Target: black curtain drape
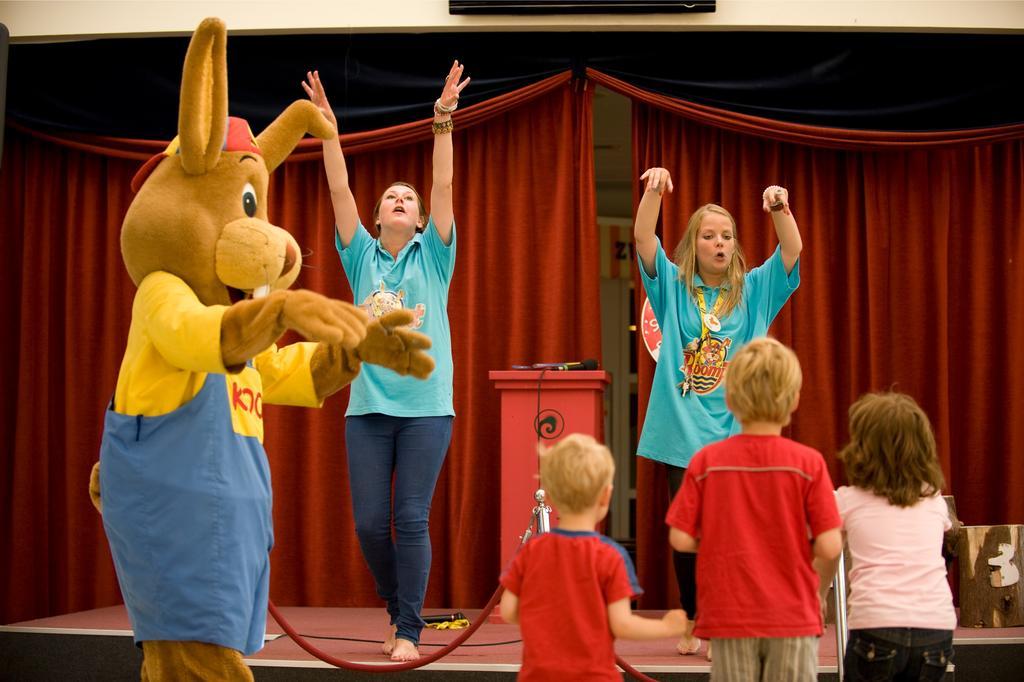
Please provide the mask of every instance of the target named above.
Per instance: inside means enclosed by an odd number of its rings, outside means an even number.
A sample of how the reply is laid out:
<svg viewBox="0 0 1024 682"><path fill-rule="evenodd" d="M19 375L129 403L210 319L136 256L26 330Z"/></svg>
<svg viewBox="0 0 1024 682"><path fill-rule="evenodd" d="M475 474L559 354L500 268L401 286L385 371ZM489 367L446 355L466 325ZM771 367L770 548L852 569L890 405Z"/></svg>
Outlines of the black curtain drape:
<svg viewBox="0 0 1024 682"><path fill-rule="evenodd" d="M1024 122L1024 72L1018 67L1024 50L1024 35L698 32L486 33L232 36L229 60L231 111L261 130L287 103L304 96L299 84L308 69L319 69L345 133L379 129L427 116L452 59L464 62L474 85L466 91L464 106L484 101L570 69L580 76L589 67L654 93L725 110L795 123L869 130L918 131L989 127ZM36 130L58 130L143 139L169 139L174 135L181 64L187 37L109 39L66 43L12 45L10 49L8 115Z"/></svg>

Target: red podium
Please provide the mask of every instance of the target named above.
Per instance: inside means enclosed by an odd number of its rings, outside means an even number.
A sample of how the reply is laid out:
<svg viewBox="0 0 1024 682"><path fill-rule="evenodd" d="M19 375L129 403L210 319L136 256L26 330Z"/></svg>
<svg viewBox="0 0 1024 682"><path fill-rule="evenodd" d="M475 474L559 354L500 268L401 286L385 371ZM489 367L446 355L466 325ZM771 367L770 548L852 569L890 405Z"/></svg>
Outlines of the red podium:
<svg viewBox="0 0 1024 682"><path fill-rule="evenodd" d="M500 517L501 571L506 567L518 548L521 537L531 521L535 492L539 488L538 443L549 446L570 433L585 433L602 441L604 422L603 390L611 382L606 371L504 370L488 372L501 396L501 482Z"/></svg>

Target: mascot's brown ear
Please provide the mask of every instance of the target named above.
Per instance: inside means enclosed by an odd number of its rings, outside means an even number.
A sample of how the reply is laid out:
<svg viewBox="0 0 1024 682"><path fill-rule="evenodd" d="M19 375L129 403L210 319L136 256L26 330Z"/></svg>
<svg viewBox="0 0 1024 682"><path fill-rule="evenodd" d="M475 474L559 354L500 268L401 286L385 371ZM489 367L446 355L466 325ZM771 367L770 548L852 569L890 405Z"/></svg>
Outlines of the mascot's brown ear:
<svg viewBox="0 0 1024 682"><path fill-rule="evenodd" d="M181 163L187 175L203 175L215 166L219 158L226 134L228 101L226 55L226 26L219 18L208 18L203 20L196 30L188 48L183 71L178 123Z"/></svg>
<svg viewBox="0 0 1024 682"><path fill-rule="evenodd" d="M226 26L219 18L206 18L196 29L185 58L179 112L179 150L184 171L190 175L202 175L212 169L219 159L227 130L228 102L226 56ZM314 104L306 99L293 103L257 137L257 144L266 164L268 172L272 172L291 152L304 135L310 133L323 140L338 134Z"/></svg>
<svg viewBox="0 0 1024 682"><path fill-rule="evenodd" d="M273 171L291 152L305 134L310 133L321 139L328 139L337 133L315 105L307 99L294 102L263 131L257 137L257 142L269 172Z"/></svg>

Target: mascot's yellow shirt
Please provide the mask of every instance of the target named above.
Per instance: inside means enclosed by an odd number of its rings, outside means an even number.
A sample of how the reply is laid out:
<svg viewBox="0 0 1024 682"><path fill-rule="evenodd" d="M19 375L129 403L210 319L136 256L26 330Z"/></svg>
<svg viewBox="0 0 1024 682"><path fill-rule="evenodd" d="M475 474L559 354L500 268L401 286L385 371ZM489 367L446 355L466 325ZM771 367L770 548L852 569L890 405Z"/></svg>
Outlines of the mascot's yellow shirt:
<svg viewBox="0 0 1024 682"><path fill-rule="evenodd" d="M273 345L253 358L252 362L237 373L229 372L223 364L220 342L221 319L228 306L205 306L183 280L167 272L153 272L141 282L134 300L132 322L115 392L114 409L122 414L152 416L168 414L192 400L202 388L208 373L226 374L227 399L231 409L233 430L237 433L263 440L262 403L318 407L322 403L317 398L310 369L310 360L317 343L295 343L280 349Z"/></svg>

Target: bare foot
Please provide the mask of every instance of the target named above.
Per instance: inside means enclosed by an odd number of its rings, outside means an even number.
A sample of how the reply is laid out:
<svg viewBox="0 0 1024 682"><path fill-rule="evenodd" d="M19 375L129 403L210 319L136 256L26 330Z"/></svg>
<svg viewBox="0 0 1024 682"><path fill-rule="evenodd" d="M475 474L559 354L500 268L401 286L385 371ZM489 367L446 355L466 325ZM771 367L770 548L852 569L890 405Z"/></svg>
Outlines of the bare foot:
<svg viewBox="0 0 1024 682"><path fill-rule="evenodd" d="M708 662L712 661L712 653L711 642L712 641L708 640L706 652L706 658Z"/></svg>
<svg viewBox="0 0 1024 682"><path fill-rule="evenodd" d="M677 652L681 655L694 655L699 652L701 645L701 639L690 635L683 635L677 644Z"/></svg>
<svg viewBox="0 0 1024 682"><path fill-rule="evenodd" d="M417 647L411 642L401 638L396 638L394 647L390 657L392 661L411 661L419 659L420 655Z"/></svg>
<svg viewBox="0 0 1024 682"><path fill-rule="evenodd" d="M388 636L385 640L382 646L382 651L385 656L391 656L396 646L396 637L397 627L394 625L390 625L390 632Z"/></svg>
<svg viewBox="0 0 1024 682"><path fill-rule="evenodd" d="M689 620L685 634L681 637L676 646L677 652L681 655L694 655L698 653L701 645L701 640L693 635L695 624L695 620Z"/></svg>

